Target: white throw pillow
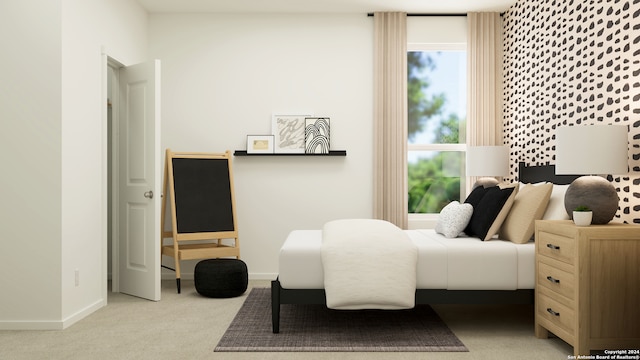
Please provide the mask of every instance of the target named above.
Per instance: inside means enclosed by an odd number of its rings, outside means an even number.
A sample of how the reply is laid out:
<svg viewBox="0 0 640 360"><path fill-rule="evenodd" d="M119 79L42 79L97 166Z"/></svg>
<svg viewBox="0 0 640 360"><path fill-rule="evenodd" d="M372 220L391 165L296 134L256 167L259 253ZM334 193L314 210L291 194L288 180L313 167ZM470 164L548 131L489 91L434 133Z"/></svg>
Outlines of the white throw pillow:
<svg viewBox="0 0 640 360"><path fill-rule="evenodd" d="M436 232L441 234L448 238L454 238L461 234L469 222L473 213L473 205L466 203L461 204L457 201L452 201L441 210L435 229Z"/></svg>
<svg viewBox="0 0 640 360"><path fill-rule="evenodd" d="M548 205L542 219L545 220L570 220L569 216L566 211L564 204L564 197L569 185L560 185L554 184Z"/></svg>

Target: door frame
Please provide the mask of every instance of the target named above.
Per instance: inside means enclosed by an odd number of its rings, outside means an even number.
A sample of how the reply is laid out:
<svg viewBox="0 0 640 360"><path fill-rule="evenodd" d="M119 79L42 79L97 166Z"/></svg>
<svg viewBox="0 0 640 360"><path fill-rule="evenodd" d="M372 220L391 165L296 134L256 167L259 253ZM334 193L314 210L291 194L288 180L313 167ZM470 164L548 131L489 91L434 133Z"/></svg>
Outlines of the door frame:
<svg viewBox="0 0 640 360"><path fill-rule="evenodd" d="M119 226L118 213L119 193L118 189L119 159L118 145L119 137L118 121L119 113L119 79L118 70L125 66L120 62L110 56L102 49L103 92L102 103L103 109L103 164L104 174L103 197L105 206L103 218L104 225L103 258L103 294L105 301L108 297L109 265L109 259L111 259L111 292L119 292L119 245L117 239ZM108 90L109 74L108 68L113 70L111 91ZM111 127L108 122L108 97L111 101ZM111 207L109 215L108 201L111 200ZM111 166L109 166L109 154L111 158ZM108 236L108 230L111 230L111 237ZM111 244L111 252L108 251ZM109 187L109 178L111 183ZM111 221L108 220L111 215Z"/></svg>

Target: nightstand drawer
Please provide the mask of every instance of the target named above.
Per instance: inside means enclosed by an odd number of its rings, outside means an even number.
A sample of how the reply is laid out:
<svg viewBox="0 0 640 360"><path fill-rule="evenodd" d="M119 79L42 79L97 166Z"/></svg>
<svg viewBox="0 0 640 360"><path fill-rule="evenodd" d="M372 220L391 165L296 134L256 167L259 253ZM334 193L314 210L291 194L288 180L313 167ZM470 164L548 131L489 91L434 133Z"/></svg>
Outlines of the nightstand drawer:
<svg viewBox="0 0 640 360"><path fill-rule="evenodd" d="M546 319L553 324L570 333L573 333L574 329L575 315L574 311L568 307L563 305L556 301L542 294L539 294L536 306L538 316ZM553 329L550 329L553 333Z"/></svg>
<svg viewBox="0 0 640 360"><path fill-rule="evenodd" d="M540 231L536 240L538 254L546 256L570 264L574 264L575 244L575 239L551 233Z"/></svg>
<svg viewBox="0 0 640 360"><path fill-rule="evenodd" d="M573 274L559 269L542 262L538 262L537 284L551 290L572 300L574 299L575 282Z"/></svg>

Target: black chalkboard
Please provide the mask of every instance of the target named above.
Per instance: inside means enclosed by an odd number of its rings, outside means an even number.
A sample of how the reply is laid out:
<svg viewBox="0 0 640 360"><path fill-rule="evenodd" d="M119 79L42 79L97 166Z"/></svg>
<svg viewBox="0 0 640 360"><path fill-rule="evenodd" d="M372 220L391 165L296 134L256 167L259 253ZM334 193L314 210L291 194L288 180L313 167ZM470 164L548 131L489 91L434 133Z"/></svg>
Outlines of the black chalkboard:
<svg viewBox="0 0 640 360"><path fill-rule="evenodd" d="M235 231L232 192L232 187L230 181L229 160L225 158L220 159L202 158L172 158L176 219L177 233L197 233Z"/></svg>
<svg viewBox="0 0 640 360"><path fill-rule="evenodd" d="M223 153L175 153L167 149L165 163L165 176L163 188L170 195L162 197L162 216L161 255L173 257L175 268L178 293L180 293L180 260L208 259L230 257L240 258L240 252L238 234L235 224L235 205L233 189L233 178L230 150ZM167 217L170 206L171 229L168 229ZM172 238L172 244L165 244L165 238Z"/></svg>

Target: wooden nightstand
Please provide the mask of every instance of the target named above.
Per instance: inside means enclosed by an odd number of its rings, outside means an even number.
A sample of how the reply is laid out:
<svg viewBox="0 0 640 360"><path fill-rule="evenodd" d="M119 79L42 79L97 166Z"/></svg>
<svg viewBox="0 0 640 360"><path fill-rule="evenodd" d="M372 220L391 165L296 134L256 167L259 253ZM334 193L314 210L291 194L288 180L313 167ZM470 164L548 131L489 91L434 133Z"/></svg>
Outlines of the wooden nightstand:
<svg viewBox="0 0 640 360"><path fill-rule="evenodd" d="M623 224L592 225L585 227L575 226L572 221L536 221L535 235L536 253L535 333L537 338L547 338L550 331L574 347L574 355L590 355L590 350L619 349L637 349L640 345L640 226Z"/></svg>

